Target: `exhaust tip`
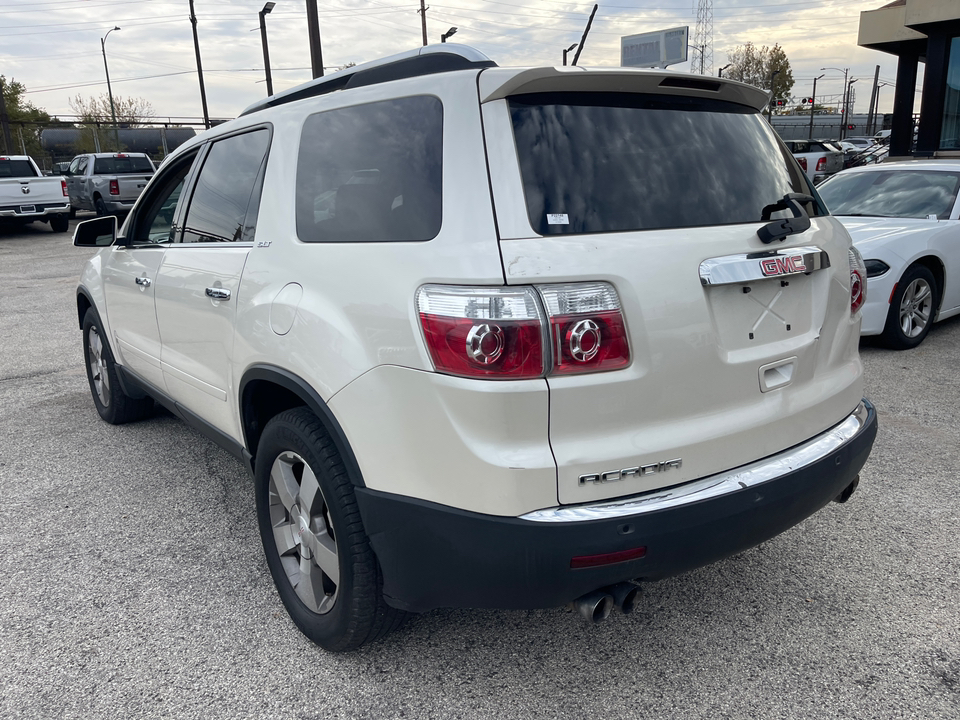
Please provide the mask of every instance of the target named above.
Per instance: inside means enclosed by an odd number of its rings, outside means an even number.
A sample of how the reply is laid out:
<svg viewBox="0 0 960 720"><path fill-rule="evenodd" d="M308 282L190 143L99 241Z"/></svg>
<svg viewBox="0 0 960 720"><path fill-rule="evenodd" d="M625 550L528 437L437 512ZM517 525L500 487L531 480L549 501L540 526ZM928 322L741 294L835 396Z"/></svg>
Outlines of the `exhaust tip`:
<svg viewBox="0 0 960 720"><path fill-rule="evenodd" d="M610 594L602 591L596 591L583 596L575 601L575 605L582 616L587 620L593 623L598 623L608 618L613 608L614 600Z"/></svg>
<svg viewBox="0 0 960 720"><path fill-rule="evenodd" d="M857 489L859 484L859 474L854 479L833 501L841 504L847 502Z"/></svg>
<svg viewBox="0 0 960 720"><path fill-rule="evenodd" d="M624 582L608 588L608 592L612 595L614 605L620 609L622 613L629 614L635 609L639 595L639 587L629 582Z"/></svg>

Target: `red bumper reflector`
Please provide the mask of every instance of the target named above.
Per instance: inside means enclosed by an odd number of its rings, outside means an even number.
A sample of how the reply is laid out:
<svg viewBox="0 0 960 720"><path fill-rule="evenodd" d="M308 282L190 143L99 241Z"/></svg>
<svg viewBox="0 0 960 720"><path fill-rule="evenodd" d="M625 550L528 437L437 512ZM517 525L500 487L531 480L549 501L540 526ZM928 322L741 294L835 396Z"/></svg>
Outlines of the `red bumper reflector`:
<svg viewBox="0 0 960 720"><path fill-rule="evenodd" d="M645 557L647 549L646 546L632 549L610 553L573 557L570 562L571 569L577 569L601 566L629 561Z"/></svg>

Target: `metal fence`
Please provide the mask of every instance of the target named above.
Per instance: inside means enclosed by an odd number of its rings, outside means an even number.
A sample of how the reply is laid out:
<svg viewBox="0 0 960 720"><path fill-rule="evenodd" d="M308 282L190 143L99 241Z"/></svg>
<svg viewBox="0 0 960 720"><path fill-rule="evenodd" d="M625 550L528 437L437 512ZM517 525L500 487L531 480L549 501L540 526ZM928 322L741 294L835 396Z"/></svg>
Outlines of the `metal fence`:
<svg viewBox="0 0 960 720"><path fill-rule="evenodd" d="M877 131L891 128L892 114L877 115L872 127L869 123L871 117L867 114L851 114L845 121L840 114L829 114L813 115L813 127L811 133L811 117L807 115L773 115L770 123L783 140L815 139L838 140L842 137L854 137L873 136Z"/></svg>

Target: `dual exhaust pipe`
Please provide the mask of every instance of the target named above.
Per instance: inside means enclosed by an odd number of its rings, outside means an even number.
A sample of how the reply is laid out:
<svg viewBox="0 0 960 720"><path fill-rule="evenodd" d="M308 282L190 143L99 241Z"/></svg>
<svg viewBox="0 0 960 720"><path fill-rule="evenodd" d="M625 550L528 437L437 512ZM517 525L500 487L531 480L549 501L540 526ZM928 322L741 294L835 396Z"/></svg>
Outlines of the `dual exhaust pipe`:
<svg viewBox="0 0 960 720"><path fill-rule="evenodd" d="M639 586L629 582L623 582L615 585L600 589L587 594L574 601L574 606L581 615L589 622L598 623L608 618L615 606L625 614L632 612L635 607L639 594Z"/></svg>

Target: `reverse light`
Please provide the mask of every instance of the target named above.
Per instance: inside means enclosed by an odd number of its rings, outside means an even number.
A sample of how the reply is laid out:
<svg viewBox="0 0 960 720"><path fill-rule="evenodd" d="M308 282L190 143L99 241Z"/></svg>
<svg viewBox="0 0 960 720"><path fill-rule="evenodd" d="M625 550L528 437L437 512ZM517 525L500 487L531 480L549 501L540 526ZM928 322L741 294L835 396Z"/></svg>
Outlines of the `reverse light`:
<svg viewBox="0 0 960 720"><path fill-rule="evenodd" d="M67 184L65 180L61 179L61 184L62 194L64 197L68 197L68 191Z"/></svg>
<svg viewBox="0 0 960 720"><path fill-rule="evenodd" d="M826 161L826 157L822 157L818 159L815 171L816 172L826 171L826 167L827 163Z"/></svg>
<svg viewBox="0 0 960 720"><path fill-rule="evenodd" d="M118 180L114 179L109 181L109 193L112 195L119 195L120 193Z"/></svg>
<svg viewBox="0 0 960 720"><path fill-rule="evenodd" d="M496 379L517 379L541 377L544 373L543 313L532 288L473 288L427 285L418 290L416 299L419 316L427 346L437 370L455 375Z"/></svg>
<svg viewBox="0 0 960 720"><path fill-rule="evenodd" d="M860 253L855 247L851 247L848 254L849 259L850 273L851 314L855 314L863 305L866 299L867 285L866 287L867 273L866 265Z"/></svg>
<svg viewBox="0 0 960 720"><path fill-rule="evenodd" d="M630 357L625 325L618 295L612 285L603 282L536 286L543 300L549 322L554 374L569 374L615 370L629 365Z"/></svg>

